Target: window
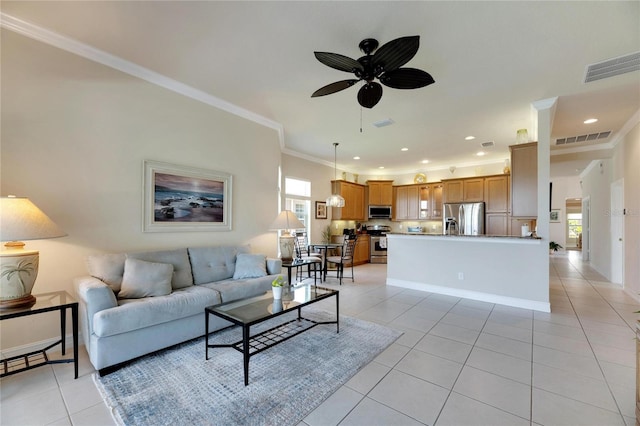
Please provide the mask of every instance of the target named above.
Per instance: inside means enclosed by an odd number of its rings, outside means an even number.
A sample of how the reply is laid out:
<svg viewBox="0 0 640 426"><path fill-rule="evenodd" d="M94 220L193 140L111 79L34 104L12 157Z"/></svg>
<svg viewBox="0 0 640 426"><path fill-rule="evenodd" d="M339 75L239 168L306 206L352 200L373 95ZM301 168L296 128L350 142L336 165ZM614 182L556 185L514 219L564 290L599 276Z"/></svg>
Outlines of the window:
<svg viewBox="0 0 640 426"><path fill-rule="evenodd" d="M567 220L568 240L578 243L579 237L582 232L582 213L567 213Z"/></svg>
<svg viewBox="0 0 640 426"><path fill-rule="evenodd" d="M310 199L311 191L311 184L309 181L292 178L285 178L285 209L290 210L295 213L298 219L305 225L305 229L308 239L310 236L310 207L311 203Z"/></svg>

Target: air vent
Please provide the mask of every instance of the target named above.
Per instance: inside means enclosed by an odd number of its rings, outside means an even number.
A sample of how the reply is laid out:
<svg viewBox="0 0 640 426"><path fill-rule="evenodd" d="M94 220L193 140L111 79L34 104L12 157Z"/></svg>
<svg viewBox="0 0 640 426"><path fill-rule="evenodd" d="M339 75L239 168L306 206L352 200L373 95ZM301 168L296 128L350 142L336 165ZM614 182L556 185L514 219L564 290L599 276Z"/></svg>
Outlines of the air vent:
<svg viewBox="0 0 640 426"><path fill-rule="evenodd" d="M379 128L391 125L395 123L393 119L387 118L373 123L374 126Z"/></svg>
<svg viewBox="0 0 640 426"><path fill-rule="evenodd" d="M556 145L563 145L576 143L583 142L587 142L602 139L608 138L612 131L604 131L604 132L589 134L582 135L569 137L556 139Z"/></svg>
<svg viewBox="0 0 640 426"><path fill-rule="evenodd" d="M627 55L603 61L603 62L592 64L587 66L584 82L586 83L615 76L634 71L640 70L640 51Z"/></svg>
<svg viewBox="0 0 640 426"><path fill-rule="evenodd" d="M489 142L485 142L480 145L484 148L493 147L494 145L494 141L487 141Z"/></svg>

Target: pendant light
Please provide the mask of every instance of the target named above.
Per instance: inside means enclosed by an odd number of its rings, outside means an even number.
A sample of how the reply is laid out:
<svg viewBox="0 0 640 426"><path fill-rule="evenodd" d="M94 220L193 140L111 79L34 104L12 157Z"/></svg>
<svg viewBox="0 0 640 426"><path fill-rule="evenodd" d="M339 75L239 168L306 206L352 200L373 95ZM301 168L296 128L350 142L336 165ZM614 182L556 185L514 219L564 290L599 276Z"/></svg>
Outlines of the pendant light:
<svg viewBox="0 0 640 426"><path fill-rule="evenodd" d="M340 143L333 143L334 147L334 181L332 184L332 195L326 199L326 203L328 207L338 207L340 208L345 206L345 199L341 195L336 192L334 185L337 178L337 147Z"/></svg>

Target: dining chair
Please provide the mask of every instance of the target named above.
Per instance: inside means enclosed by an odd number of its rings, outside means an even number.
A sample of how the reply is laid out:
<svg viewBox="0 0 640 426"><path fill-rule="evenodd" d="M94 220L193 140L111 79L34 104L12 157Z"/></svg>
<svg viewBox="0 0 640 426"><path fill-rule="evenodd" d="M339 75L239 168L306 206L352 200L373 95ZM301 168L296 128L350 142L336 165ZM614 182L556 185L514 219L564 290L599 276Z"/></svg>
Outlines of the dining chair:
<svg viewBox="0 0 640 426"><path fill-rule="evenodd" d="M327 263L331 263L336 265L337 277L339 280L341 286L344 275L344 269L345 265L351 267L351 278L354 283L354 265L353 258L358 235L345 235L343 244L339 256L326 256Z"/></svg>
<svg viewBox="0 0 640 426"><path fill-rule="evenodd" d="M294 243L295 250L297 259L310 259L317 260L318 264L322 265L323 260L321 253L310 253L309 248L306 232L296 232ZM296 268L296 279L303 280L302 276L303 272L301 268ZM307 278L310 278L311 266L312 265L308 265L307 270ZM317 268L317 264L315 262L313 265L314 269Z"/></svg>

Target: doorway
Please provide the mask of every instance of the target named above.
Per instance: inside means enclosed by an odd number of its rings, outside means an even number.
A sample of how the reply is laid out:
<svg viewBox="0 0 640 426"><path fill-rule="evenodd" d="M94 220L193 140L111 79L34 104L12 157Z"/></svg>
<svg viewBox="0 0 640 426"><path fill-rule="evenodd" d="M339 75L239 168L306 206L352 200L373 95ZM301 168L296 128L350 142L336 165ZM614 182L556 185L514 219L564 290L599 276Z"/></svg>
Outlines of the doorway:
<svg viewBox="0 0 640 426"><path fill-rule="evenodd" d="M579 198L569 198L565 200L565 205L567 214L566 219L565 239L566 249L569 250L582 250L582 241L583 237L582 230L582 200Z"/></svg>

